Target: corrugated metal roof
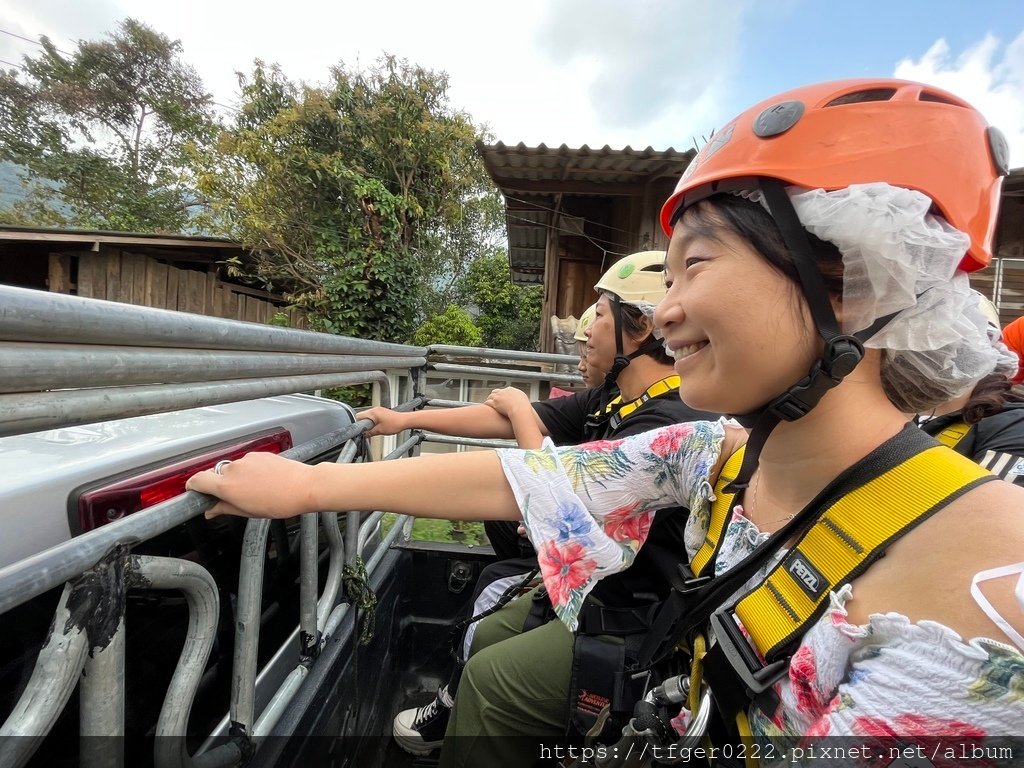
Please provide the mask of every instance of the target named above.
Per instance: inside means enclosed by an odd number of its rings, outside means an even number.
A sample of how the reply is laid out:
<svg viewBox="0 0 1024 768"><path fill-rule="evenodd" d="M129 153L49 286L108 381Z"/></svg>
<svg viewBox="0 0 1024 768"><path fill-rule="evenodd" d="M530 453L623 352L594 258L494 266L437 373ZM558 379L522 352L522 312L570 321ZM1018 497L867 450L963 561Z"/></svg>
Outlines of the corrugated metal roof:
<svg viewBox="0 0 1024 768"><path fill-rule="evenodd" d="M622 149L613 149L608 146L594 148L584 145L578 148L571 148L566 145L550 148L543 144L536 147L529 147L522 143L512 146L499 142L490 146L478 141L478 147L488 172L502 191L531 192L551 192L564 191L545 185L538 186L536 182L549 182L575 187L574 182L584 182L599 185L624 185L635 188L665 176L679 176L695 154L694 150L679 152L673 149L656 150L651 147L641 150L635 150L628 146ZM573 194L632 194L633 190L616 192L605 188L596 187L591 192L573 191Z"/></svg>

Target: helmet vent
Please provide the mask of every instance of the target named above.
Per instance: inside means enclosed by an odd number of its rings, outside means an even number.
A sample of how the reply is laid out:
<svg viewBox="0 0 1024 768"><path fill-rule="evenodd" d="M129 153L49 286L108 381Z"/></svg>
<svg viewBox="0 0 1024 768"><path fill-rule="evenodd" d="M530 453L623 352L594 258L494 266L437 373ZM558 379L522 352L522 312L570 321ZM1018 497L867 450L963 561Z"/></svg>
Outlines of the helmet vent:
<svg viewBox="0 0 1024 768"><path fill-rule="evenodd" d="M857 103L869 102L888 101L895 95L897 89L889 88L883 88L879 89L872 89L859 91L843 95L833 100L824 106L831 107Z"/></svg>
<svg viewBox="0 0 1024 768"><path fill-rule="evenodd" d="M944 94L926 91L922 91L918 101L927 102L940 103L954 106L965 107L966 105Z"/></svg>

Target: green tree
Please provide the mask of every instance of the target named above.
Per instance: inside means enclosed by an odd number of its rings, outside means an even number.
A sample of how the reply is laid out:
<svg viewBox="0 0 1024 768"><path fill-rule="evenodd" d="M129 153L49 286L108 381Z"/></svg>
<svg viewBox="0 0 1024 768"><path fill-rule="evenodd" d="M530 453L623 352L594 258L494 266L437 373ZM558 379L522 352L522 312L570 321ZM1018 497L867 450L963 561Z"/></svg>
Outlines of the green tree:
<svg viewBox="0 0 1024 768"><path fill-rule="evenodd" d="M425 322L414 334L413 343L419 346L428 346L434 344L444 344L474 347L480 346L482 342L481 330L475 325L470 315L463 309L455 305L449 305L443 313L435 315Z"/></svg>
<svg viewBox="0 0 1024 768"><path fill-rule="evenodd" d="M190 208L198 203L189 163L193 152L213 140L217 128L210 99L195 71L181 60L181 45L136 20L126 19L106 41L81 41L73 54L64 55L44 36L40 55L24 57L23 71L0 72L0 157L27 167L31 175L54 183L25 186L25 200L18 205L17 217L38 223L139 231L184 231L190 227Z"/></svg>
<svg viewBox="0 0 1024 768"><path fill-rule="evenodd" d="M480 328L484 346L501 349L532 351L538 351L542 300L542 286L514 286L511 281L508 260L503 249L473 261L460 286L466 302L477 307L476 325Z"/></svg>
<svg viewBox="0 0 1024 768"><path fill-rule="evenodd" d="M407 341L431 308L441 306L471 256L480 252L476 230L490 226L496 194L473 144L479 134L467 115L448 106L447 77L386 55L366 71L336 66L326 86L299 86L287 79L278 67L257 62L250 77L242 77L242 108L235 124L223 133L201 172L201 188L213 202L214 221L226 235L241 241L256 253L256 274L273 289L285 291L320 330L391 341Z"/></svg>

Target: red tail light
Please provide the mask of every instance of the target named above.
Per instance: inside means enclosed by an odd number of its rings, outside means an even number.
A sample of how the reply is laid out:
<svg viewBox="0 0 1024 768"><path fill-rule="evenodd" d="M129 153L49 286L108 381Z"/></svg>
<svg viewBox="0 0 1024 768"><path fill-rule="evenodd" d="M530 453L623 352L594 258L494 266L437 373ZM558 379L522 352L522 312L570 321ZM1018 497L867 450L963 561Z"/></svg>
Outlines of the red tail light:
<svg viewBox="0 0 1024 768"><path fill-rule="evenodd" d="M292 438L287 430L283 429L191 457L173 464L154 469L83 492L78 499L79 521L82 533L184 493L186 480L197 472L213 467L218 461L238 459L250 452L265 452L280 453L292 447Z"/></svg>

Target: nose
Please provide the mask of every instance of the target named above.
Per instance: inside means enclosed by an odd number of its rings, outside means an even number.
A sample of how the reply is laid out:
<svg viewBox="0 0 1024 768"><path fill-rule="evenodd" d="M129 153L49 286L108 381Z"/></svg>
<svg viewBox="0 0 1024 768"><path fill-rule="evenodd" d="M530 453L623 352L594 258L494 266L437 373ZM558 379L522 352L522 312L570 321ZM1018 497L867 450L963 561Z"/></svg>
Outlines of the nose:
<svg viewBox="0 0 1024 768"><path fill-rule="evenodd" d="M665 329L674 323L679 322L682 318L683 313L678 301L674 298L670 289L656 306L653 319L656 328L664 334Z"/></svg>

